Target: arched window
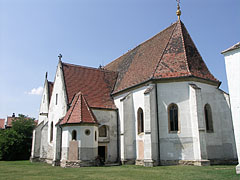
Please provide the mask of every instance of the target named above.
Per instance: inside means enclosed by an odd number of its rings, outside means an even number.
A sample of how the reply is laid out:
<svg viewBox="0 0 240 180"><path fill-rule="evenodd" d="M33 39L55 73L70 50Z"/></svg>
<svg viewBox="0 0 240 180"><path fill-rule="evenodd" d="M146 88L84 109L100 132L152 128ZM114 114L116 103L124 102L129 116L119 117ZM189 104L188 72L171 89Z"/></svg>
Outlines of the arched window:
<svg viewBox="0 0 240 180"><path fill-rule="evenodd" d="M213 128L212 113L211 108L209 104L206 104L204 107L205 118L206 126L206 131L209 132L213 132Z"/></svg>
<svg viewBox="0 0 240 180"><path fill-rule="evenodd" d="M97 132L95 130L95 141L97 141Z"/></svg>
<svg viewBox="0 0 240 180"><path fill-rule="evenodd" d="M104 125L100 127L99 130L99 137L107 137L107 127Z"/></svg>
<svg viewBox="0 0 240 180"><path fill-rule="evenodd" d="M77 140L77 134L76 130L73 130L72 133L72 140Z"/></svg>
<svg viewBox="0 0 240 180"><path fill-rule="evenodd" d="M138 134L139 134L143 132L144 132L144 116L142 108L139 108L137 113L138 125Z"/></svg>
<svg viewBox="0 0 240 180"><path fill-rule="evenodd" d="M169 124L169 130L170 132L174 132L179 131L179 127L178 116L178 106L175 104L170 104L168 108L168 112Z"/></svg>
<svg viewBox="0 0 240 180"><path fill-rule="evenodd" d="M51 122L50 135L50 142L54 141L53 140L53 122Z"/></svg>

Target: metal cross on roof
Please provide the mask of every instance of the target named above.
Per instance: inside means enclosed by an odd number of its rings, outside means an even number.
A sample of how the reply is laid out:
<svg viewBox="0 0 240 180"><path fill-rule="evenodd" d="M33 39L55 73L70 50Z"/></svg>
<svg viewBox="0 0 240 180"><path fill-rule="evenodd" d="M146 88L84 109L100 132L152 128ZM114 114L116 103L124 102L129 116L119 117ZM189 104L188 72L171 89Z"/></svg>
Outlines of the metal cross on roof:
<svg viewBox="0 0 240 180"><path fill-rule="evenodd" d="M59 55L58 58L59 56L59 61L61 61L62 55L60 53Z"/></svg>

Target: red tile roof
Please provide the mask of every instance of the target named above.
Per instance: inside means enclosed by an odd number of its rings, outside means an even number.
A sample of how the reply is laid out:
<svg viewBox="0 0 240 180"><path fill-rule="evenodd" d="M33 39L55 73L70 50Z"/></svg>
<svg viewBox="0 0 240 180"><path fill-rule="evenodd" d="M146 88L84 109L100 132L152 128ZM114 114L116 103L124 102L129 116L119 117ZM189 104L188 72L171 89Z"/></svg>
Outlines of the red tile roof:
<svg viewBox="0 0 240 180"><path fill-rule="evenodd" d="M12 121L13 121L15 117L7 117L7 120L6 127L12 127Z"/></svg>
<svg viewBox="0 0 240 180"><path fill-rule="evenodd" d="M5 129L5 119L0 119L0 129Z"/></svg>
<svg viewBox="0 0 240 180"><path fill-rule="evenodd" d="M70 105L72 101L75 94L79 92L82 92L88 103L90 107L115 109L116 107L114 104L113 98L110 95L112 91L117 77L117 73L108 70L92 68L75 65L64 63L62 63L64 77L67 95L68 99L68 102Z"/></svg>
<svg viewBox="0 0 240 180"><path fill-rule="evenodd" d="M60 123L61 125L63 124L67 124L84 123L97 123L97 121L86 100L81 92L80 92L76 94L71 105L71 106L66 114L64 118Z"/></svg>
<svg viewBox="0 0 240 180"><path fill-rule="evenodd" d="M194 77L204 79L219 84L220 82L211 74L199 53L184 25L180 20L176 22L150 39L146 41L127 53L105 66L105 70L106 69L113 71L119 72L118 78L113 93L116 93L132 86L137 85L148 80L153 79L175 78L184 77Z"/></svg>

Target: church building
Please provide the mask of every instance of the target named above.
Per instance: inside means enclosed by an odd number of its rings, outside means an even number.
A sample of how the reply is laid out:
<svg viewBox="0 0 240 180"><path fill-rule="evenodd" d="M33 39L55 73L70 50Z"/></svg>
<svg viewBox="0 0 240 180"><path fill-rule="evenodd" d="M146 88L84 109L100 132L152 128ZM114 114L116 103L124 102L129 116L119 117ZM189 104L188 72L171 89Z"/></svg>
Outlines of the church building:
<svg viewBox="0 0 240 180"><path fill-rule="evenodd" d="M103 67L95 68L65 63L60 54L54 82L49 81L46 74L44 89L41 102L38 125L34 131L31 159L33 161L42 161L64 167L98 166L99 159L106 164L134 164L147 166L180 164L201 165L234 163L237 159L236 147L234 138L233 127L230 108L229 95L219 88L221 82L213 76L207 67L183 23L180 19L181 12L178 5L178 20L168 27L140 45Z"/></svg>

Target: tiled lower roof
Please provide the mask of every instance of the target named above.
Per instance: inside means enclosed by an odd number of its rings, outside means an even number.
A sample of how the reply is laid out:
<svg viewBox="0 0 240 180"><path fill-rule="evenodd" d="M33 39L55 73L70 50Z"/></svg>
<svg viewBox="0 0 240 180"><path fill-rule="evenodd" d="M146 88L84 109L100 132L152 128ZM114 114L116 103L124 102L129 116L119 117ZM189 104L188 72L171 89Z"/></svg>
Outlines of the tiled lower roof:
<svg viewBox="0 0 240 180"><path fill-rule="evenodd" d="M97 121L86 100L81 92L80 92L76 94L72 102L71 106L66 114L64 118L60 123L61 125L66 124L91 123L97 123Z"/></svg>

